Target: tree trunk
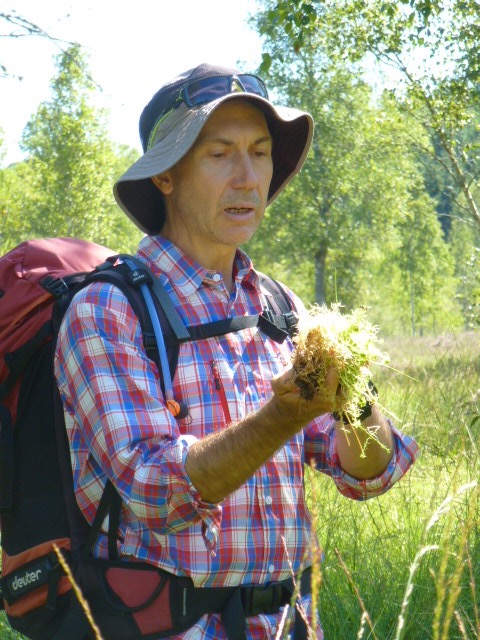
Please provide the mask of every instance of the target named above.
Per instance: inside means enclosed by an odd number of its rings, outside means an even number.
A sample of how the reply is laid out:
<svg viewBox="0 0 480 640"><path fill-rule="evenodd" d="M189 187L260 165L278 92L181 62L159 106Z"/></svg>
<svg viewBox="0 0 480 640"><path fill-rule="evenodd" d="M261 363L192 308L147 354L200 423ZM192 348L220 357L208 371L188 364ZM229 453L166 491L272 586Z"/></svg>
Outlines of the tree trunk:
<svg viewBox="0 0 480 640"><path fill-rule="evenodd" d="M315 302L320 305L326 304L326 288L325 284L326 276L325 270L327 251L328 248L326 242L321 242L314 256L315 264Z"/></svg>
<svg viewBox="0 0 480 640"><path fill-rule="evenodd" d="M411 328L412 336L415 337L416 335L415 311L415 300L413 280L412 273L413 272L409 271L409 277L410 299L410 306Z"/></svg>

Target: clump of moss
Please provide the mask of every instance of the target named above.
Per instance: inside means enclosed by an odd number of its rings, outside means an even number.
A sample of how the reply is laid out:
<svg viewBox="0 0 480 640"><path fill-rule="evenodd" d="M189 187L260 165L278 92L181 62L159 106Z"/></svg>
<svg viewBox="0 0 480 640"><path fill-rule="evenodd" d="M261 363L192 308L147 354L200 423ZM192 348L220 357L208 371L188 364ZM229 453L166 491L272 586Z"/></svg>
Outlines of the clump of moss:
<svg viewBox="0 0 480 640"><path fill-rule="evenodd" d="M298 332L295 338L295 349L292 355L292 363L295 374L295 383L299 386L302 399L311 400L315 392L325 390L325 380L328 370L333 367L338 373L340 386L336 396L334 410L341 416L345 415L354 417L358 415L366 400L374 401L368 382L371 378L371 364L385 362L389 359L379 348L378 328L367 320L365 309L359 308L347 314L341 314L340 305L336 304L330 308L316 305L299 318Z"/></svg>

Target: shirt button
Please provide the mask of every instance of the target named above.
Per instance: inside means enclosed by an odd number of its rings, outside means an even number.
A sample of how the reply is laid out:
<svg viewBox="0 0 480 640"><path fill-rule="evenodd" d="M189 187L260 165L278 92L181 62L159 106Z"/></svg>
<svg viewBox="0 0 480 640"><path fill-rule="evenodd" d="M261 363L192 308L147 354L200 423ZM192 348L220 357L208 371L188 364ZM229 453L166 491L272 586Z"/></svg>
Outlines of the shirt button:
<svg viewBox="0 0 480 640"><path fill-rule="evenodd" d="M245 368L245 369L247 373L251 373L252 371L252 367L250 365L246 365Z"/></svg>
<svg viewBox="0 0 480 640"><path fill-rule="evenodd" d="M214 273L212 277L212 278L214 282L218 282L220 281L222 277L221 274L218 273Z"/></svg>
<svg viewBox="0 0 480 640"><path fill-rule="evenodd" d="M265 499L265 503L268 505L272 504L272 497L270 496L266 496Z"/></svg>
<svg viewBox="0 0 480 640"><path fill-rule="evenodd" d="M271 564L268 568L268 572L270 573L274 573L273 572L275 568L273 564Z"/></svg>

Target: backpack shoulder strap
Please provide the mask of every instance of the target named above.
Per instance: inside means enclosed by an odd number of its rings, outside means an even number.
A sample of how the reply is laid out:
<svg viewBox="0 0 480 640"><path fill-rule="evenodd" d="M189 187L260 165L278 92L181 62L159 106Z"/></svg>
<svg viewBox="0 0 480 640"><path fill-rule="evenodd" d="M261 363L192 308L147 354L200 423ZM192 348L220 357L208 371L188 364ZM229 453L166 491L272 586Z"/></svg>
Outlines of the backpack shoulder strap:
<svg viewBox="0 0 480 640"><path fill-rule="evenodd" d="M111 258L97 268L82 285L97 281L109 282L120 289L127 298L140 322L144 344L148 357L155 362L159 375L159 380L167 406L177 419L185 417L186 407L182 407L182 403L178 403L173 399L172 380L176 370L180 343L192 339L189 332L180 317L160 280L153 277L147 265L132 256L120 255Z"/></svg>
<svg viewBox="0 0 480 640"><path fill-rule="evenodd" d="M258 272L260 282L269 292L273 297L278 310L282 313L287 313L294 309L293 304L284 287L280 283L280 282L261 272Z"/></svg>
<svg viewBox="0 0 480 640"><path fill-rule="evenodd" d="M270 307L263 313L268 316L270 321L272 314L278 316L274 323L289 334L291 338L295 335L297 329L298 319L291 299L281 284L276 280L261 272L258 272L260 283L268 290L271 296L266 299Z"/></svg>
<svg viewBox="0 0 480 640"><path fill-rule="evenodd" d="M155 334L152 318L140 289L141 284L149 280L148 276L143 277L137 270L133 270L124 262L116 264L112 258L101 265L82 282L81 288L93 282L104 282L109 283L118 288L126 297L140 323L145 350L149 358L155 362L159 373L162 390L165 394L163 367ZM170 377L174 374L178 357L178 342L170 341L166 355L166 360L168 364ZM168 321L166 313L162 312L163 306L157 308L162 333L169 336L173 331ZM146 273L147 268L144 264L143 268Z"/></svg>
<svg viewBox="0 0 480 640"><path fill-rule="evenodd" d="M128 277L134 285L140 280L143 282L147 282L155 296L178 342L187 341L191 339L188 330L174 306L172 301L159 279L153 277L147 265L135 257L127 255L120 255L119 257L130 266Z"/></svg>

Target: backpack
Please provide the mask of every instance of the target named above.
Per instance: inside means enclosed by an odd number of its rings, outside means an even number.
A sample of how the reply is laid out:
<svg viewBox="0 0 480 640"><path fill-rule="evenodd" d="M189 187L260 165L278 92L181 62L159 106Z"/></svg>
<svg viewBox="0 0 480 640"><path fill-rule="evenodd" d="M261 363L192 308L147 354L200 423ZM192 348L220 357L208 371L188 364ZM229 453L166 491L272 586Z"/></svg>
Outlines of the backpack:
<svg viewBox="0 0 480 640"><path fill-rule="evenodd" d="M103 590L88 601L96 606L100 618L105 614L101 630L105 639L158 638L189 628L196 620L180 615L175 608L173 593L179 586L156 569L155 577L139 563L120 563L116 555L116 532L122 503L112 484L108 481L93 525L88 525L76 503L62 405L53 373L53 359L57 334L64 314L73 297L81 288L94 281L109 281L123 291L140 321L146 353L157 365L166 400L172 402L171 410L177 418L185 414L187 403L173 399L171 386L181 342L215 336L256 325L275 340L282 341L294 332L296 320L288 298L279 284L262 274L262 282L271 291L273 304L260 315L228 319L196 326L186 326L159 281L153 278L145 265L131 256L115 256L109 249L93 243L71 238L51 238L24 242L0 258L0 526L2 551L1 602L11 627L33 640L73 640L90 636L90 626L54 549L55 544L73 571L87 558L106 515L110 515L108 532L110 559L103 567L87 565L87 575L100 571L111 576L117 608L112 616L110 599L103 604ZM124 575L125 565L135 566L139 587L153 585L142 603L127 606L119 585L132 582ZM162 612L170 607L171 619L164 629L153 628L145 614L156 604Z"/></svg>

